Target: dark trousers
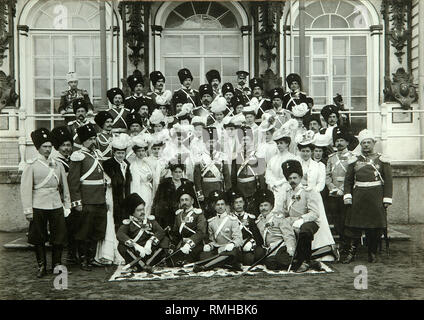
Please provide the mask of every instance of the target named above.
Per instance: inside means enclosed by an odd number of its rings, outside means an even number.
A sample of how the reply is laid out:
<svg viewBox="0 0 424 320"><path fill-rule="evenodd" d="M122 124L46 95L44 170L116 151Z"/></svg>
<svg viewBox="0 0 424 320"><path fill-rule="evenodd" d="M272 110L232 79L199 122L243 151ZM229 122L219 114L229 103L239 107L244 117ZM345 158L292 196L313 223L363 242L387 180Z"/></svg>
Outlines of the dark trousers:
<svg viewBox="0 0 424 320"><path fill-rule="evenodd" d="M233 265L240 262L241 258L241 254L240 249L235 247L232 251L225 251L220 254L222 256L228 256L228 258L223 261L217 263L210 267L220 267L226 265ZM200 255L200 260L203 260L209 258L218 254L218 250L214 248L214 250L207 252L201 252Z"/></svg>
<svg viewBox="0 0 424 320"><path fill-rule="evenodd" d="M68 253L73 256L77 255L76 254L77 248L77 242L75 238L76 233L77 233L81 226L82 214L82 212L77 211L74 207L72 210L71 208L71 213L65 218L66 222L67 232L68 238L67 236L68 246Z"/></svg>
<svg viewBox="0 0 424 320"><path fill-rule="evenodd" d="M297 245L295 256L296 262L294 266L294 271L304 262L309 263L311 257L312 251L311 246L312 240L313 242L314 235L318 230L318 225L314 222L305 222L300 228L298 236Z"/></svg>
<svg viewBox="0 0 424 320"><path fill-rule="evenodd" d="M59 246L63 246L66 242L67 234L66 225L64 215L63 208L53 209L41 209L33 208L33 219L30 225L28 235L28 243L35 245L44 245L48 241L53 245ZM47 225L49 225L50 238L49 240Z"/></svg>
<svg viewBox="0 0 424 320"><path fill-rule="evenodd" d="M200 255L203 250L203 242L201 242L195 246L187 255L180 251L180 252L176 253L173 257L168 259L167 264L168 266L172 267L176 265L191 263L195 262L200 260ZM175 250L177 250L181 247L179 247Z"/></svg>
<svg viewBox="0 0 424 320"><path fill-rule="evenodd" d="M278 249L276 254L268 257L263 260L263 264L265 265L267 269L272 270L286 270L290 264L291 258L288 254L285 246L279 249ZM266 255L267 251L265 248L261 247L257 247L255 250L254 256L255 261L257 261L262 258Z"/></svg>
<svg viewBox="0 0 424 320"><path fill-rule="evenodd" d="M107 209L106 204L87 204L83 205L82 216L79 229L74 238L79 241L96 241L103 240L105 236L107 220Z"/></svg>
<svg viewBox="0 0 424 320"><path fill-rule="evenodd" d="M135 250L133 247L128 247L124 244L119 242L118 246L118 250L120 254L124 259L126 264L127 264L131 263L134 259L139 257L139 254ZM151 266L163 259L165 252L162 248L162 252L157 255L149 264ZM145 263L149 260L160 247L158 246L152 246L152 254L141 259L141 260Z"/></svg>
<svg viewBox="0 0 424 320"><path fill-rule="evenodd" d="M354 243L358 244L360 242L360 238L364 229L366 237L367 242L368 252L369 253L377 254L378 245L381 240L382 233L382 229L378 228L360 228L346 227L345 230L345 236L348 238L352 239Z"/></svg>
<svg viewBox="0 0 424 320"><path fill-rule="evenodd" d="M344 230L346 214L346 205L344 204L343 197L335 197L329 196L327 199L327 216L329 224L333 224L335 228L336 232L339 236L341 241L343 241L344 234Z"/></svg>

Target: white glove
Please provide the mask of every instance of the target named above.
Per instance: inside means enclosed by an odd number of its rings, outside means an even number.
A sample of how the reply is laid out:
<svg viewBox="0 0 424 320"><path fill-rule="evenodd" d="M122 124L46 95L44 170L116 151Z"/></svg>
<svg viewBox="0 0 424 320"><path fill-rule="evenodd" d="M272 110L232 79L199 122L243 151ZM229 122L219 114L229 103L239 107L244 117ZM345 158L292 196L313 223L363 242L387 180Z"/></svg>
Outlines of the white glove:
<svg viewBox="0 0 424 320"><path fill-rule="evenodd" d="M181 250L182 252L187 255L188 254L190 253L191 249L190 245L187 243L181 248Z"/></svg>
<svg viewBox="0 0 424 320"><path fill-rule="evenodd" d="M234 243L228 243L225 247L225 251L231 251L233 250L235 246Z"/></svg>
<svg viewBox="0 0 424 320"><path fill-rule="evenodd" d="M68 209L64 208L64 216L65 218L68 217L71 211L72 210Z"/></svg>
<svg viewBox="0 0 424 320"><path fill-rule="evenodd" d="M287 247L287 253L290 254L288 255L292 257L294 255L295 251L296 250L292 247Z"/></svg>
<svg viewBox="0 0 424 320"><path fill-rule="evenodd" d="M145 252L146 255L150 255L152 252L152 248L151 250L152 245L152 241L150 240L148 240L145 244L144 248Z"/></svg>
<svg viewBox="0 0 424 320"><path fill-rule="evenodd" d="M146 253L144 247L141 246L137 244L134 244L134 249L137 250L135 251L139 253L140 257L143 257L141 258L145 257Z"/></svg>
<svg viewBox="0 0 424 320"><path fill-rule="evenodd" d="M305 222L304 221L302 218L297 220L293 223L292 227L293 225L293 228L298 229L300 229L301 225Z"/></svg>
<svg viewBox="0 0 424 320"><path fill-rule="evenodd" d="M212 248L209 244L205 244L207 245L204 245L203 250L205 252L209 252L213 249Z"/></svg>
<svg viewBox="0 0 424 320"><path fill-rule="evenodd" d="M248 242L244 245L243 250L244 252L248 252L252 251L254 244L255 246L255 242L256 241L252 240Z"/></svg>

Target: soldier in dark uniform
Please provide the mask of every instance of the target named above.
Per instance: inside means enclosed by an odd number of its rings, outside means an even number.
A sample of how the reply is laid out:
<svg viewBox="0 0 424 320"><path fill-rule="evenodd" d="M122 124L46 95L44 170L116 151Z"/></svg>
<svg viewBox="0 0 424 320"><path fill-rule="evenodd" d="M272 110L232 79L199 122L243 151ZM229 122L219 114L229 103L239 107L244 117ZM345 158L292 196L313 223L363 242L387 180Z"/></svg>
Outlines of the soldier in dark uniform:
<svg viewBox="0 0 424 320"><path fill-rule="evenodd" d="M246 204L245 197L239 192L232 189L229 195L229 198L231 209L232 214L238 218L240 226L242 233L243 243L241 247L242 255L242 265L252 265L255 260L255 250L257 246L261 246L263 242L261 235L257 227L255 222L256 216L245 211Z"/></svg>
<svg viewBox="0 0 424 320"><path fill-rule="evenodd" d="M172 115L176 115L177 114L182 110L182 106L186 103L188 102L187 95L186 93L181 90L177 90L179 91L175 91L172 97L172 106L173 110L172 111Z"/></svg>
<svg viewBox="0 0 424 320"><path fill-rule="evenodd" d="M272 104L269 98L264 97L263 80L259 78L253 78L249 81L249 85L252 91L252 99L253 97L257 98L257 99L259 103L257 107L256 114L256 118L255 122L259 124L262 122L262 116L265 112L265 111L269 110L273 108Z"/></svg>
<svg viewBox="0 0 424 320"><path fill-rule="evenodd" d="M302 88L302 84L300 76L298 74L292 73L287 76L286 79L287 84L291 92L287 92L284 96L282 105L284 109L291 111L294 106L302 103L306 103L310 109L313 105L313 99L303 92L301 92Z"/></svg>
<svg viewBox="0 0 424 320"><path fill-rule="evenodd" d="M127 264L133 261L139 256L143 258L141 263L137 264L135 267L137 271L142 271L146 264L150 265L156 260L160 259L159 255L157 256L149 262L150 258L154 256L156 250L163 248L168 248L170 239L166 238L165 232L152 215L148 215L145 211L145 204L142 198L136 193L131 193L125 200L125 208L128 212L129 218L124 220L117 232L117 238L119 242L118 247L119 252Z"/></svg>
<svg viewBox="0 0 424 320"><path fill-rule="evenodd" d="M231 180L229 172L229 165L225 161L225 155L218 151L217 144L217 137L216 128L212 127L203 128L203 139L208 149L208 153L204 153L201 157L200 162L195 164L194 169L194 183L196 188L198 200L202 202L208 199L208 198L212 192L217 190L222 191L228 191L231 187Z"/></svg>
<svg viewBox="0 0 424 320"><path fill-rule="evenodd" d="M76 117L76 120L70 121L68 124L68 129L71 134L73 137L73 151L75 151L79 150L82 146L81 142L78 137L77 130L77 128L92 122L90 120L86 118L87 113L88 109L88 105L86 103L84 99L78 98L79 99L74 99L72 103L74 113Z"/></svg>
<svg viewBox="0 0 424 320"><path fill-rule="evenodd" d="M101 130L97 136L97 147L101 153L102 160L106 160L112 158L112 150L111 143L113 135L112 133L113 119L112 115L106 111L99 111L95 117L94 120Z"/></svg>
<svg viewBox="0 0 424 320"><path fill-rule="evenodd" d="M249 73L245 71L238 71L236 72L237 78L237 85L234 90L235 91L235 95L239 97L243 102L244 106L245 105L249 104L250 100L252 97L252 93L250 88L248 84L248 79Z"/></svg>
<svg viewBox="0 0 424 320"><path fill-rule="evenodd" d="M220 86L221 82L221 77L219 71L212 69L213 70L209 70L206 74L206 78L208 82L211 86L213 90L213 99L214 101L217 97L221 96L221 90Z"/></svg>
<svg viewBox="0 0 424 320"><path fill-rule="evenodd" d="M199 256L203 249L203 242L207 234L207 222L204 216L202 209L194 207L195 201L195 195L193 185L181 185L176 192L176 198L178 199L180 208L175 213L175 221L171 233L171 241L175 248L177 250L181 249L180 253L175 254L170 262L177 266L179 266L199 260Z"/></svg>
<svg viewBox="0 0 424 320"><path fill-rule="evenodd" d="M153 87L153 91L147 93L147 96L152 99L152 104L153 110L162 108L160 107L164 107L168 110L171 104L172 94L170 90L165 90L165 78L163 74L159 71L154 71L150 73L150 79L152 83Z"/></svg>
<svg viewBox="0 0 424 320"><path fill-rule="evenodd" d="M312 130L315 134L319 134L322 127L321 120L319 114L306 114L302 119L304 127L308 130Z"/></svg>
<svg viewBox="0 0 424 320"><path fill-rule="evenodd" d="M64 209L69 212L70 206L70 198L68 186L66 179L66 174L61 162L55 160L50 157L52 149L52 139L49 130L41 128L31 132L31 138L39 154L33 159L28 160L25 169L23 170L20 187L23 211L27 220L31 222L28 234L28 242L35 246L35 250L38 267L37 277L40 278L46 274L47 262L46 255L45 244L48 240L52 245L52 262L53 270L57 265L61 265L61 257L63 245L66 243L66 228L64 214ZM47 225L49 225L50 233L48 238Z"/></svg>
<svg viewBox="0 0 424 320"><path fill-rule="evenodd" d="M126 121L128 125L129 129L129 135L131 136L135 136L139 134L143 131L143 132L147 132L148 128L147 127L143 127L144 125L143 120L139 113L130 113L127 118Z"/></svg>
<svg viewBox="0 0 424 320"><path fill-rule="evenodd" d="M365 129L360 132L358 137L361 148L361 153L358 157L353 157L349 162L344 182L344 203L350 207L346 212L345 227L345 233L346 241L349 245L348 254L342 263L349 263L354 260L359 240L363 229L367 237L368 253L368 261L373 263L377 261L377 251L378 243L381 238L381 231L387 228L387 209L392 203L392 194L393 190L392 171L390 163L388 159L379 153L374 153L374 148L376 140L373 134L369 130Z"/></svg>
<svg viewBox="0 0 424 320"><path fill-rule="evenodd" d="M107 210L105 196L105 179L103 167L100 162L101 158L100 152L96 148L96 132L93 124L88 124L77 128L78 136L82 144L82 148L71 155L71 161L68 179L72 203L72 208L82 213L81 221L75 238L79 243L79 250L81 266L81 270L91 271L91 267L94 260L97 241L104 239L106 230L107 216Z"/></svg>
<svg viewBox="0 0 424 320"><path fill-rule="evenodd" d="M189 69L183 68L178 71L178 75L180 82L182 85L182 87L174 92L174 94L177 92L181 92L185 94L187 98L187 102L192 104L194 108L200 104L199 93L197 90L191 88L193 77Z"/></svg>
<svg viewBox="0 0 424 320"><path fill-rule="evenodd" d="M240 114L243 112L243 108L245 107L243 100L239 96L235 95L231 100L230 103L233 110L234 115Z"/></svg>
<svg viewBox="0 0 424 320"><path fill-rule="evenodd" d="M211 108L211 104L213 100L213 90L211 85L209 84L204 84L199 87L199 96L201 101L201 105L198 105L200 106L194 108L192 112L194 116L197 116L202 117L207 119L207 125L210 125L215 122L215 118L214 118L210 109Z"/></svg>
<svg viewBox="0 0 424 320"><path fill-rule="evenodd" d="M265 178L264 177L266 169L265 158L259 158L254 147L253 134L252 129L245 126L243 126L237 129L238 138L242 148L237 154L236 159L233 163L233 167L231 171L232 179L232 186L237 188L242 194L247 201L246 206L247 212L252 213L256 213L254 209L253 197L257 190L266 188Z"/></svg>
<svg viewBox="0 0 424 320"><path fill-rule="evenodd" d="M69 87L69 89L62 92L61 94L61 98L58 111L60 114L64 115L65 119L65 123L69 122L74 118L72 102L76 99L83 99L85 102L90 113L92 114L94 109L89 97L87 90L82 89L78 89L78 78L75 72L69 72L67 75L67 80Z"/></svg>
<svg viewBox="0 0 424 320"><path fill-rule="evenodd" d="M231 100L235 95L234 88L232 84L230 83L224 83L221 90L222 94L222 95L226 100L228 105L230 105L231 101Z"/></svg>
<svg viewBox="0 0 424 320"><path fill-rule="evenodd" d="M129 112L139 112L142 106L147 106L148 114L153 111L152 100L150 97L143 95L144 85L143 75L139 70L135 70L132 75L127 78L127 83L131 90L132 95L126 98L124 103L125 107L131 111Z"/></svg>
<svg viewBox="0 0 424 320"><path fill-rule="evenodd" d="M225 267L235 271L240 271L242 270L240 262L241 256L240 248L243 243L242 233L240 229L238 218L226 212L226 204L227 202L225 193L214 191L212 196L213 200L215 216L208 220L208 238L203 248L203 252L200 255L200 259L203 260L219 254L219 256L203 265L196 264L192 271L196 272L205 271L218 267Z"/></svg>
<svg viewBox="0 0 424 320"><path fill-rule="evenodd" d="M278 87L273 89L270 92L270 99L274 110L277 111L281 111L283 107L282 106L283 98L285 93L283 88Z"/></svg>
<svg viewBox="0 0 424 320"><path fill-rule="evenodd" d="M107 91L107 96L112 106L111 108L107 110L112 117L113 117L112 130L113 133L126 133L128 128L126 121L127 116L130 112L130 110L124 106L123 102L125 98L123 91L119 88L112 88Z"/></svg>

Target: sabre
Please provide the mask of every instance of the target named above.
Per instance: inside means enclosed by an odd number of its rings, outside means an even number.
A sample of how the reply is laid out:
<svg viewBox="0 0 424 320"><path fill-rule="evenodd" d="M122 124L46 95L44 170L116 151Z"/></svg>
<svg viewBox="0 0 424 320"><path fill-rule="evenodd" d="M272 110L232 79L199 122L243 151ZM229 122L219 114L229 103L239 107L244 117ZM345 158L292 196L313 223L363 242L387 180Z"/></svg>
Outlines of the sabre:
<svg viewBox="0 0 424 320"><path fill-rule="evenodd" d="M181 251L181 248L179 249L171 254L172 255L167 256L152 266L152 268L155 267L155 266L160 264L169 258L170 258L176 254Z"/></svg>
<svg viewBox="0 0 424 320"><path fill-rule="evenodd" d="M217 254L217 255L207 258L203 260L188 264L187 264L182 267L191 267L195 265L200 264L211 261L212 260L220 256L220 254Z"/></svg>
<svg viewBox="0 0 424 320"><path fill-rule="evenodd" d="M297 252L298 242L299 242L297 238L296 240L296 244L294 252L292 257L291 260L290 264L288 268L287 272L290 272L294 259L294 256L295 258Z"/></svg>

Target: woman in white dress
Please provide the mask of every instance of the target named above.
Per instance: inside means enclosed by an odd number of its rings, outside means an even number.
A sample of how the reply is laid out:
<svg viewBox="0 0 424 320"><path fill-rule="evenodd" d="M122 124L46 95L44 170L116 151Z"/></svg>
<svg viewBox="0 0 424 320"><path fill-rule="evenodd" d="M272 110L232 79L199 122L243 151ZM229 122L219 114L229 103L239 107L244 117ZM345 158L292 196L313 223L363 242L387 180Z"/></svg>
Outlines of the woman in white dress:
<svg viewBox="0 0 424 320"><path fill-rule="evenodd" d="M145 202L145 210L147 214L150 214L154 193L153 193L155 189L154 182L155 169L151 167L151 163L148 158L148 154L149 142L145 136L140 136L140 135L133 138L133 150L136 156L130 167L132 178L131 186L130 187L131 193L137 193Z"/></svg>

